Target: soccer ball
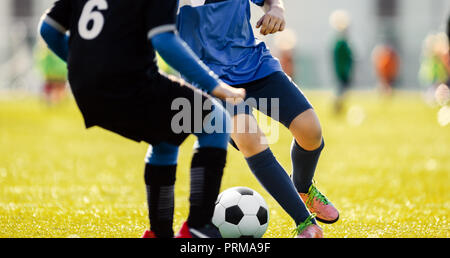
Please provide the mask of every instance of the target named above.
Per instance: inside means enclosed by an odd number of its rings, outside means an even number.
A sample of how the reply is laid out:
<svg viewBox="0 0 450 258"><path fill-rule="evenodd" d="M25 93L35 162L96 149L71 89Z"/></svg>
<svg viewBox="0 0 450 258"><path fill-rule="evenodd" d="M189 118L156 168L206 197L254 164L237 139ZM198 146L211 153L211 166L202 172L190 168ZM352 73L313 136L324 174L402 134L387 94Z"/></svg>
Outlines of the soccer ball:
<svg viewBox="0 0 450 258"><path fill-rule="evenodd" d="M269 220L268 207L263 197L254 190L246 187L233 187L224 191L218 196L212 221L214 225L218 228L223 238L259 238L263 236L267 229Z"/></svg>

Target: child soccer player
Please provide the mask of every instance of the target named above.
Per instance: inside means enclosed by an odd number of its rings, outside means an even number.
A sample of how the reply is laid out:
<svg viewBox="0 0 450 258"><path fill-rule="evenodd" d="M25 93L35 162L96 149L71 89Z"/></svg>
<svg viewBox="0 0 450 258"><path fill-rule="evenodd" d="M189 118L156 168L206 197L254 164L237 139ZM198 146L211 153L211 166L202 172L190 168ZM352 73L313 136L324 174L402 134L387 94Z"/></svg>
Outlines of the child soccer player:
<svg viewBox="0 0 450 258"><path fill-rule="evenodd" d="M234 130L231 138L243 154L251 170L260 182L294 220L297 226L298 237L323 237L322 229L316 224L314 217L325 223L333 223L338 220L339 214L335 207L315 186L312 182L321 151L324 147L321 128L318 118L311 105L295 84L283 71L278 60L273 57L263 42L255 40L250 21L250 0L191 1L180 1L178 20L178 30L181 36L204 63L208 65L223 81L236 88L245 88L248 98L279 99L279 107L269 107L266 115L273 116L272 108L280 112L278 120L291 131L294 137L291 148L291 155L293 167L292 180L287 174L274 156L264 140L265 136L259 128L256 133L250 132L238 132L236 128L257 128L257 123L248 108L237 108L237 113L232 110ZM265 14L258 22L256 27L260 29L261 34L265 35L284 30L285 26L283 3L279 0L251 0L255 4L263 7Z"/></svg>
<svg viewBox="0 0 450 258"><path fill-rule="evenodd" d="M379 82L379 87L380 93L386 96L392 96L393 90L393 85L398 76L399 66L399 57L397 51L393 47L388 44L378 44L374 49L372 53L372 58Z"/></svg>
<svg viewBox="0 0 450 258"><path fill-rule="evenodd" d="M78 1L70 0L57 0L54 5L43 17L40 27L40 33L51 49L68 64L69 82L77 104L83 116L86 127L99 126L135 141L146 141L154 147L150 166L145 170L145 181L147 186L152 230L146 235L158 237L170 237L174 234L166 226L172 224L173 194L175 178L175 168L166 152L175 148L185 140L189 132L175 133L171 125L171 121L175 111L171 110L172 100L181 98L193 105L195 99L200 99L202 104L213 100L205 94L179 82L167 78L159 73L155 61L155 49L172 66L204 90L219 98L234 101L245 96L245 92L234 89L220 81L186 46L176 35L175 21L177 4L177 0L135 0L131 1L99 0ZM228 134L218 132L206 133L204 129L194 134L198 137L198 146L192 160L191 171L192 177L191 182L190 209L187 225L192 237L220 237L218 230L210 224L214 208L214 203L217 197L226 160ZM221 106L212 102L212 111L208 113L223 118L223 125L227 124L229 119ZM201 115L203 119L207 119L205 114L191 114L192 118L196 115ZM65 33L70 30L70 37Z"/></svg>
<svg viewBox="0 0 450 258"><path fill-rule="evenodd" d="M344 10L335 10L330 16L330 24L336 32L336 35L334 39L333 50L333 61L335 74L338 82L335 102L334 105L334 110L337 115L342 111L346 93L351 86L352 75L353 71L353 55L351 47L349 43L348 34L350 23L350 15Z"/></svg>

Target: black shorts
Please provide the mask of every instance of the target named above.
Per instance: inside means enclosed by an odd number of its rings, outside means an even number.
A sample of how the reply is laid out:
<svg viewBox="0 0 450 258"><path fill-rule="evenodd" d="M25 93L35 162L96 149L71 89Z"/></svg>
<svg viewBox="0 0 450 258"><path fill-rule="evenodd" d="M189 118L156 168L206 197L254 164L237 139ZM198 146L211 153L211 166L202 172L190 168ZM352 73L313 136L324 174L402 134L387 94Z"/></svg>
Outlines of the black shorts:
<svg viewBox="0 0 450 258"><path fill-rule="evenodd" d="M193 131L174 132L172 125L172 118L181 110L171 108L173 101L178 98L184 98L184 103L188 102L193 107L189 110L191 120L190 124L194 125L194 116L201 116L201 122L209 113L207 109L199 114L198 109L193 109L195 100L202 104L211 97L179 79L166 76L158 73L152 76L143 76L138 78L110 79L106 80L101 83L96 79L96 84L89 87L83 86L82 90L71 83L73 93L85 121L86 127L98 126L138 142L144 141L150 144L156 144L164 142L179 146Z"/></svg>

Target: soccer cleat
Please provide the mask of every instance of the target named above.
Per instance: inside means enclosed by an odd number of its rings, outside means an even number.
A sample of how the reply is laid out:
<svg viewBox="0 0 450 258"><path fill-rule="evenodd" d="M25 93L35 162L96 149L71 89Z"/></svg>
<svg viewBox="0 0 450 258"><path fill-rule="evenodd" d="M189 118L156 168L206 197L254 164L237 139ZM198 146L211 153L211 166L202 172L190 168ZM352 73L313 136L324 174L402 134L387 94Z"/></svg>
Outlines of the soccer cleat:
<svg viewBox="0 0 450 258"><path fill-rule="evenodd" d="M149 230L145 230L145 231L141 238L157 238L157 237L154 232Z"/></svg>
<svg viewBox="0 0 450 258"><path fill-rule="evenodd" d="M304 222L300 224L295 228L293 232L296 236L298 238L323 238L323 232L321 228L317 225L312 223L312 219L317 215L315 214L311 214Z"/></svg>
<svg viewBox="0 0 450 258"><path fill-rule="evenodd" d="M335 223L339 218L339 212L329 200L318 190L314 184L309 187L308 193L298 193L308 208L311 213L315 213L317 215L316 218L319 221L323 223L330 224Z"/></svg>
<svg viewBox="0 0 450 258"><path fill-rule="evenodd" d="M200 228L193 228L188 226L186 221L184 222L180 230L176 236L175 238L222 238L220 233L219 231L213 224L209 223Z"/></svg>
<svg viewBox="0 0 450 258"><path fill-rule="evenodd" d="M322 229L318 226L314 224L313 224L305 228L303 232L297 235L297 238L323 238L323 233Z"/></svg>

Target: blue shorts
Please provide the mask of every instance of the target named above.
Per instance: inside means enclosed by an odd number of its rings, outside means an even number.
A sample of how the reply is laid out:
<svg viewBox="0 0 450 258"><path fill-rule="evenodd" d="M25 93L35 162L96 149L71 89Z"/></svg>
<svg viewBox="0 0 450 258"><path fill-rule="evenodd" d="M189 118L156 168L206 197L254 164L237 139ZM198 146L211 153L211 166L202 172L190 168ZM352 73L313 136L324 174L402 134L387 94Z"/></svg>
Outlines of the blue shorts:
<svg viewBox="0 0 450 258"><path fill-rule="evenodd" d="M241 104L234 106L227 104L223 100L222 102L231 116L244 113L251 115L254 107L268 116L278 121L288 128L293 120L299 115L305 111L312 108L312 106L303 93L293 81L283 72L275 72L268 76L248 83L236 85L232 85L233 87L246 89L246 100Z"/></svg>

